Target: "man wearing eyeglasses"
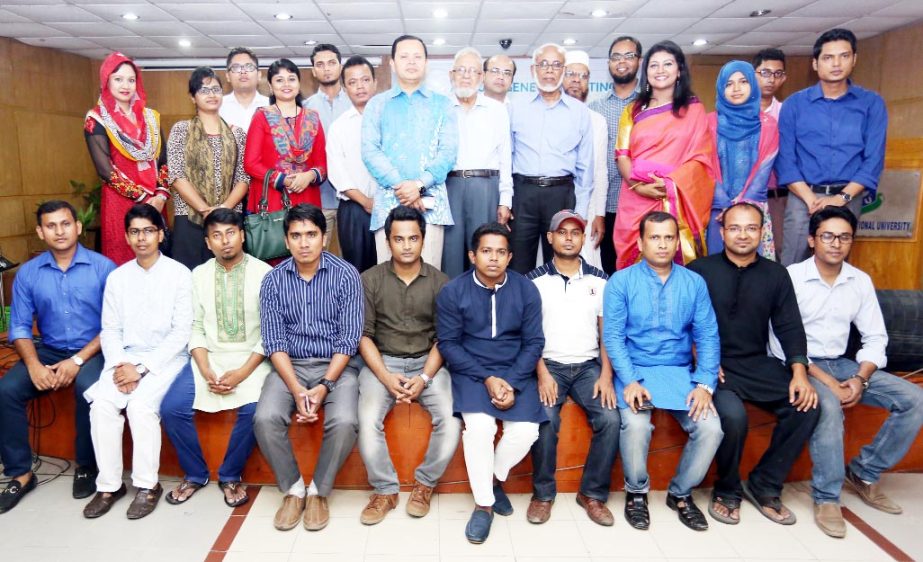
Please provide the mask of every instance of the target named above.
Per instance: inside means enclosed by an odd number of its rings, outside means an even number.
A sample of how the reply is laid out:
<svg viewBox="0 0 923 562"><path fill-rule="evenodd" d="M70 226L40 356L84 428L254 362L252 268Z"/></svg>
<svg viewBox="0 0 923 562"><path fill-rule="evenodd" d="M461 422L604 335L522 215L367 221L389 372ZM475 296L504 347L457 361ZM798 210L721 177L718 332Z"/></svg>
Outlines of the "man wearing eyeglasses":
<svg viewBox="0 0 923 562"><path fill-rule="evenodd" d="M243 47L236 47L229 52L227 59L227 78L232 90L229 94L225 95L219 111L219 116L231 125L235 125L247 131L253 115L258 108L270 105L268 97L259 93L257 88L260 80L260 74L257 56L250 49Z"/></svg>
<svg viewBox="0 0 923 562"><path fill-rule="evenodd" d="M609 237L604 236L600 248L600 257L603 270L610 275L615 271L616 257L614 243L611 237L614 227L622 178L617 168L614 156L621 115L627 106L635 100L638 94L638 84L637 75L642 54L642 46L638 40L629 36L616 37L610 46L608 67L613 83L613 88L607 96L590 104L589 108L605 118L608 128L608 139L605 163L608 174L608 192L606 197L604 231L610 233Z"/></svg>
<svg viewBox="0 0 923 562"><path fill-rule="evenodd" d="M471 267L467 255L471 247L471 236L481 224L495 221L505 225L510 219L513 195L509 115L504 105L477 92L483 80L482 57L476 49L468 47L457 52L449 76L453 90L452 103L457 116L459 137L458 154L455 164L445 181L454 225L445 226L442 269L451 279Z"/></svg>
<svg viewBox="0 0 923 562"><path fill-rule="evenodd" d="M510 89L517 70L515 62L507 55L499 54L491 57L486 60L483 65L484 77L484 95L501 103L508 107L510 102L507 95Z"/></svg>
<svg viewBox="0 0 923 562"><path fill-rule="evenodd" d="M775 96L786 81L785 56L781 50L774 48L767 48L758 52L751 61L756 72L761 94L761 110L778 121L783 103ZM772 231L776 248L783 248L785 206L788 196L788 187L778 187L776 172L770 174L767 191L769 212L772 219Z"/></svg>
<svg viewBox="0 0 923 562"><path fill-rule="evenodd" d="M512 142L512 166L514 186L512 236L512 269L524 275L534 268L537 249L541 243L544 262L550 261L553 255L550 243L543 237L554 214L563 209L570 209L586 217L593 185L593 137L590 113L585 104L563 92L565 48L548 42L534 50L531 69L536 91L522 96L510 105L510 115Z"/></svg>
<svg viewBox="0 0 923 562"><path fill-rule="evenodd" d="M844 481L870 506L890 514L899 514L903 509L885 494L879 481L882 473L901 460L914 442L923 422L923 388L882 370L887 363L886 350L888 338L883 317L871 278L847 262L858 220L850 211L842 207L828 206L814 214L810 219L808 244L814 251L813 257L788 267L795 291L807 338L809 363L808 372L819 397L821 416L809 444L813 464L812 479L815 522L826 535L838 538L845 536L846 526L840 508L840 495ZM888 409L889 416L871 443L867 445L844 468L843 411L859 404ZM845 356L851 325L855 325L861 336L862 344L854 360ZM785 358L776 340L772 341L771 350L776 357Z"/></svg>

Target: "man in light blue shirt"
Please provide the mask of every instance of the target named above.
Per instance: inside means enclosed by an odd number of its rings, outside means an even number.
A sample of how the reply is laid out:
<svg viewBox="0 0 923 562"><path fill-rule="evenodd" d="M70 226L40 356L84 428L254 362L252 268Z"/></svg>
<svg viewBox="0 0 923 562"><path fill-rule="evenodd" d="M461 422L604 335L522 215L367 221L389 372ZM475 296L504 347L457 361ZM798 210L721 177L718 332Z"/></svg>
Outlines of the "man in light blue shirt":
<svg viewBox="0 0 923 562"><path fill-rule="evenodd" d="M451 100L425 87L427 52L424 42L416 36L404 35L393 41L391 64L397 79L395 86L371 99L365 108L362 132L362 158L379 187L374 198L370 229L375 232L378 264L390 260L391 254L383 228L384 222L391 209L399 205L406 205L423 212L428 226L422 256L425 262L440 269L442 261L444 226L454 224L444 182L456 159L458 147L457 121Z"/></svg>
<svg viewBox="0 0 923 562"><path fill-rule="evenodd" d="M723 438L721 423L712 403L712 394L718 382L720 351L717 323L705 281L699 275L673 263L679 243L678 226L672 215L655 210L641 219L639 247L643 260L618 272L608 281L604 296L604 343L616 374L616 391L621 417L620 451L625 477L626 498L625 517L635 529L648 529L651 522L646 500L650 482L646 464L652 429L651 412L655 407L667 410L690 436L668 490L667 505L678 513L680 521L692 530L705 531L709 525L691 497L692 488L701 483Z"/></svg>
<svg viewBox="0 0 923 562"><path fill-rule="evenodd" d="M538 92L522 96L509 107L512 141L512 168L514 185L512 232L513 236L511 268L524 275L534 268L537 249L541 241L544 262L551 261L553 254L550 245L544 237L553 215L564 208L586 217L593 184L593 135L589 110L584 103L564 93L562 86L564 77L565 49L549 42L534 50L531 71Z"/></svg>
<svg viewBox="0 0 923 562"><path fill-rule="evenodd" d="M319 115L324 133L329 136L330 127L338 117L353 107L351 102L340 81L342 69L340 51L335 45L323 43L315 46L311 54L312 72L319 85L318 91L303 102L304 107L315 110ZM320 186L322 205L329 232L336 232L338 201L335 188L327 178ZM327 236L325 250L329 250L329 242L332 236Z"/></svg>

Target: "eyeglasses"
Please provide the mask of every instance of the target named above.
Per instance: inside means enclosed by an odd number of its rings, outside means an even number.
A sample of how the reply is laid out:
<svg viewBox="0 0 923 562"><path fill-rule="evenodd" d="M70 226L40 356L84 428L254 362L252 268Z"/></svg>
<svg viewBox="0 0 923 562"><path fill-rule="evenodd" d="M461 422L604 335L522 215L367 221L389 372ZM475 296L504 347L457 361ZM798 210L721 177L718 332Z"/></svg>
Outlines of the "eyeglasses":
<svg viewBox="0 0 923 562"><path fill-rule="evenodd" d="M232 64L229 68L228 66L228 71L235 74L254 72L257 70L257 66L252 63L248 63L244 64Z"/></svg>
<svg viewBox="0 0 923 562"><path fill-rule="evenodd" d="M482 74L482 72L480 69L472 67L457 67L452 69L452 73L463 75L469 75L478 76Z"/></svg>
<svg viewBox="0 0 923 562"><path fill-rule="evenodd" d="M142 233L144 236L144 238L153 237L160 231L157 227L146 227L142 229L134 228L128 229L128 233L129 237L136 239L141 237Z"/></svg>
<svg viewBox="0 0 923 562"><path fill-rule="evenodd" d="M614 62L626 61L630 61L634 60L638 58L638 54L634 52L628 53L612 53L609 57L609 61Z"/></svg>
<svg viewBox="0 0 923 562"><path fill-rule="evenodd" d="M542 60L534 65L542 70L546 70L550 68L557 72L561 71L565 65L560 61L554 61Z"/></svg>
<svg viewBox="0 0 923 562"><path fill-rule="evenodd" d="M510 79L513 75L513 70L508 70L502 69L495 67L488 70L489 73L495 76L502 76Z"/></svg>
<svg viewBox="0 0 923 562"><path fill-rule="evenodd" d="M588 80L589 76L589 73L574 71L570 70L565 71L564 76L568 78L573 78L575 77L581 80Z"/></svg>
<svg viewBox="0 0 923 562"><path fill-rule="evenodd" d="M762 78L768 78L772 77L776 79L780 79L786 75L786 73L784 70L780 70L772 71L768 69L763 69L757 72Z"/></svg>
<svg viewBox="0 0 923 562"><path fill-rule="evenodd" d="M837 235L830 232L824 232L815 236L828 246L833 244L834 240L838 240L842 244L850 244L854 238L852 233L844 233Z"/></svg>
<svg viewBox="0 0 923 562"><path fill-rule="evenodd" d="M756 234L761 232L762 228L758 225L747 225L743 227L737 225L733 225L725 228L726 231L730 233L735 235L739 234L743 231L750 235Z"/></svg>
<svg viewBox="0 0 923 562"><path fill-rule="evenodd" d="M215 86L209 87L203 86L199 88L196 94L206 96L212 94L217 95L221 95L223 92L222 86Z"/></svg>

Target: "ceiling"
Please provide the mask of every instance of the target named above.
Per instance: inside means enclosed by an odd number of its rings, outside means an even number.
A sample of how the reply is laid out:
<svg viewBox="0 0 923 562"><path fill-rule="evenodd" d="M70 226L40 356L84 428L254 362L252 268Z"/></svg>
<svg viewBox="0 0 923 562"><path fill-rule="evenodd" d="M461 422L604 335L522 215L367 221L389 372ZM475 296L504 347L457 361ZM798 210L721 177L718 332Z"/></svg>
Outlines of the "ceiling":
<svg viewBox="0 0 923 562"><path fill-rule="evenodd" d="M923 0L620 0L598 1L570 0L457 0L430 2L411 0L338 1L248 0L0 0L0 36L12 37L29 44L60 49L93 58L102 58L115 49L140 60L183 63L181 59L223 59L229 47L245 45L266 59L307 57L312 48L306 41L337 44L345 54L386 55L394 38L403 32L418 35L427 42L431 55L451 55L462 46L473 45L486 55L502 52L498 40L509 37L513 42L507 54L523 57L541 43L576 40L574 47L588 50L593 57L605 57L612 38L630 33L647 46L664 39L673 39L689 53L726 54L751 54L766 46L780 47L790 54L809 54L817 34L832 27L847 27L864 39L923 19ZM751 17L751 11L769 9L767 16ZM292 17L285 22L275 18L282 12ZM127 12L138 16L133 22L122 18ZM604 17L592 17L593 10L605 10ZM702 46L692 46L698 38L709 42ZM445 10L442 18L434 16L435 9ZM180 47L180 40L187 40L190 46Z"/></svg>

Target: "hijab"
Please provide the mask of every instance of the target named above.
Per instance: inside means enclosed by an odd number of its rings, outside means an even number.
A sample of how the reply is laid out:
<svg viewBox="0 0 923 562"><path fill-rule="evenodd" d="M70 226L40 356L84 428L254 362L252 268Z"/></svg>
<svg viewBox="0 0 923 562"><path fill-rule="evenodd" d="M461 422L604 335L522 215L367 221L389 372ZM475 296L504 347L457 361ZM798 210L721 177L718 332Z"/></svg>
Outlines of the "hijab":
<svg viewBox="0 0 923 562"><path fill-rule="evenodd" d="M721 181L715 190L722 189L731 200L744 188L752 170L757 164L761 128L760 113L760 90L754 69L750 63L734 60L724 65L719 72L716 84L717 144L717 153L721 170ZM738 72L742 73L751 85L750 95L743 104L735 105L730 102L725 95L725 87L731 76Z"/></svg>
<svg viewBox="0 0 923 562"><path fill-rule="evenodd" d="M95 109L100 121L106 128L110 140L118 144L121 152L137 161L155 160L160 150L159 127L152 112L146 111L146 95L140 70L134 62L122 53L114 52L103 61L99 71L100 87L100 96ZM130 111L134 117L134 123L122 112L109 89L109 78L122 64L128 64L134 69L136 76L136 90L130 102Z"/></svg>

